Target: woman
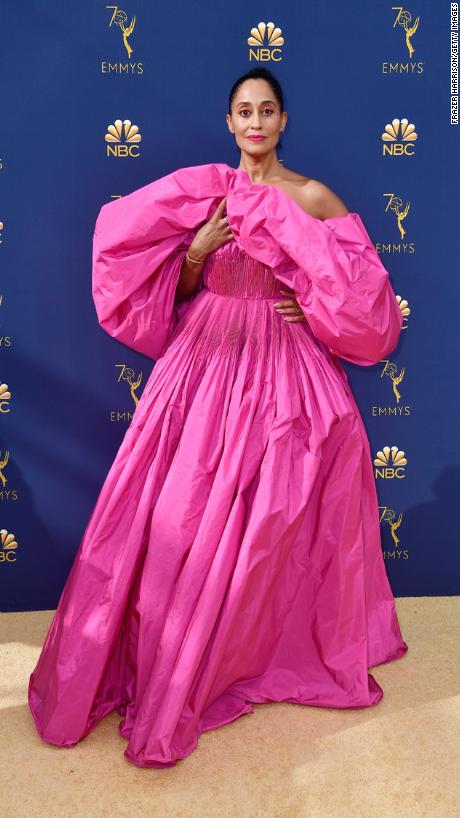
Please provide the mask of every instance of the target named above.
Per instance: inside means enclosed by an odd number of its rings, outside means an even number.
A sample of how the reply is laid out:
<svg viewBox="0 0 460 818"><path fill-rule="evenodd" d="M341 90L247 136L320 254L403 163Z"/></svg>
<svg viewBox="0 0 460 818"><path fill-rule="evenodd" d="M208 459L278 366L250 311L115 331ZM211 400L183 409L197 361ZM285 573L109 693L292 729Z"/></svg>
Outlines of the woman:
<svg viewBox="0 0 460 818"><path fill-rule="evenodd" d="M128 739L125 757L141 767L169 767L195 750L200 734L254 711L253 703L281 701L343 709L376 705L384 694L367 669L406 653L381 552L376 492L367 436L339 358L369 366L395 349L403 318L386 272L361 220L326 185L284 168L274 154L287 119L280 87L271 73L258 68L238 79L231 91L227 123L242 153L238 169L219 162L180 169L100 208L94 236L93 292L99 323L111 336L157 360L96 503L30 683L28 700L42 739L64 747L77 743L114 709L123 716L119 732Z"/></svg>

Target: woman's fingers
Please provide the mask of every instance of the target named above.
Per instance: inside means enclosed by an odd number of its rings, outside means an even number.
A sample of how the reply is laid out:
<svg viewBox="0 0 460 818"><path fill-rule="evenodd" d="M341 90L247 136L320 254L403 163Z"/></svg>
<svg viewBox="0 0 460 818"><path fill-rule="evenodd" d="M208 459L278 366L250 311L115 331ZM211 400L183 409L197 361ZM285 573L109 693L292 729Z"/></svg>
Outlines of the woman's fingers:
<svg viewBox="0 0 460 818"><path fill-rule="evenodd" d="M295 300L291 299L292 300L286 301L275 302L274 305L278 312L298 312L300 308Z"/></svg>
<svg viewBox="0 0 460 818"><path fill-rule="evenodd" d="M226 197L224 197L219 203L216 208L213 214L209 220L210 221L216 222L220 219L225 215L223 212L225 208L226 204Z"/></svg>
<svg viewBox="0 0 460 818"><path fill-rule="evenodd" d="M288 301L275 302L274 305L276 312L280 314L285 320L290 322L295 321L307 321L301 310L295 298L292 298Z"/></svg>

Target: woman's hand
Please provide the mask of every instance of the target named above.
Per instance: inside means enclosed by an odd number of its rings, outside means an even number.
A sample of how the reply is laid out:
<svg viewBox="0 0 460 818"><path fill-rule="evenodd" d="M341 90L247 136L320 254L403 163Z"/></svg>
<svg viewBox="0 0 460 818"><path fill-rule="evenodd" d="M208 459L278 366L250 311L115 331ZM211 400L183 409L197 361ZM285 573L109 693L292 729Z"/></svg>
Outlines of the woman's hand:
<svg viewBox="0 0 460 818"><path fill-rule="evenodd" d="M219 203L210 219L203 224L197 231L183 259L175 293L175 304L191 297L196 291L199 284L203 264L208 254L216 248L232 239L233 235L225 214L226 202L226 196Z"/></svg>
<svg viewBox="0 0 460 818"><path fill-rule="evenodd" d="M229 224L226 218L226 197L224 197L218 205L211 218L198 229L192 242L189 248L189 253L192 258L199 260L204 259L211 252L234 237Z"/></svg>
<svg viewBox="0 0 460 818"><path fill-rule="evenodd" d="M280 314L286 321L293 322L305 322L307 321L295 297L287 291L279 291L283 294L292 296L289 300L285 301L275 302L274 305L276 312ZM287 315L283 314L287 313Z"/></svg>

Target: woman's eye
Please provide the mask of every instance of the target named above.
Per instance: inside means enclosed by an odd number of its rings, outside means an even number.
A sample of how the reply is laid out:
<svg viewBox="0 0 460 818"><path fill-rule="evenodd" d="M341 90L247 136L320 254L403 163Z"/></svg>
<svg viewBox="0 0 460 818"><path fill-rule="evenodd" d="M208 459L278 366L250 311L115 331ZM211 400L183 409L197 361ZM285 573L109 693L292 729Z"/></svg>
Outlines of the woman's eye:
<svg viewBox="0 0 460 818"><path fill-rule="evenodd" d="M267 111L271 114L273 114L273 109L266 108L265 110L264 108L264 112L268 112ZM249 113L251 112L247 109L243 109L245 110L240 111L240 114L244 114Z"/></svg>

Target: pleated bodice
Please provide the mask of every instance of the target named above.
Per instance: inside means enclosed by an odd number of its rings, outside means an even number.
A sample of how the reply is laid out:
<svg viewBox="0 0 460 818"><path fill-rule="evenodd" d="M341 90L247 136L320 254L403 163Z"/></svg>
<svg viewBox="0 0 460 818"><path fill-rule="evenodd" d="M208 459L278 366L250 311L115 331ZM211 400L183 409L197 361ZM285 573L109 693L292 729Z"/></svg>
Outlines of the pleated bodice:
<svg viewBox="0 0 460 818"><path fill-rule="evenodd" d="M247 254L245 250L233 239L210 253L203 268L203 285L216 294L245 299L267 299L274 298L280 295L281 282L275 277L271 268Z"/></svg>

